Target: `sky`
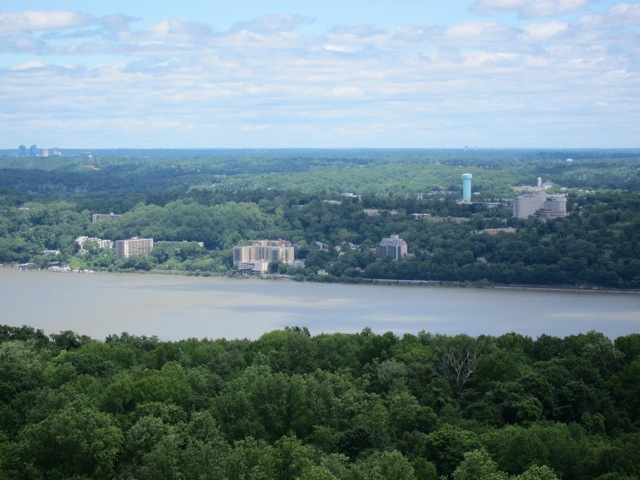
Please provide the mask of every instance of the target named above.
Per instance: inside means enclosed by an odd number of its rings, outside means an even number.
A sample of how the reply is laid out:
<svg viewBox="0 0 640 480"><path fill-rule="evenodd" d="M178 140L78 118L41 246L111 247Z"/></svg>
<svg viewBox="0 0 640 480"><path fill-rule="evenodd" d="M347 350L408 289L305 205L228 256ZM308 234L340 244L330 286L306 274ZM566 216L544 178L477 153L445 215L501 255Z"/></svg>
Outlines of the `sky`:
<svg viewBox="0 0 640 480"><path fill-rule="evenodd" d="M260 0L158 2L147 0L96 2L73 0L25 0L0 3L0 149L36 144L41 148L462 148L640 148L640 2L606 0Z"/></svg>

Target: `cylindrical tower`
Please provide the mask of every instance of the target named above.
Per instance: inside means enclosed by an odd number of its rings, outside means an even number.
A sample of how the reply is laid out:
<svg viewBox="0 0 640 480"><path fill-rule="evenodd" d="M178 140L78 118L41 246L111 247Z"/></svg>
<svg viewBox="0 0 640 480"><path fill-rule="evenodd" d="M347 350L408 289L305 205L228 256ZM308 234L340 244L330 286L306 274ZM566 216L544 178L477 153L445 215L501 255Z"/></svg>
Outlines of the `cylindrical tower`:
<svg viewBox="0 0 640 480"><path fill-rule="evenodd" d="M471 186L472 174L468 173L464 173L461 177L462 177L463 196L463 201L468 202L472 201L471 200Z"/></svg>

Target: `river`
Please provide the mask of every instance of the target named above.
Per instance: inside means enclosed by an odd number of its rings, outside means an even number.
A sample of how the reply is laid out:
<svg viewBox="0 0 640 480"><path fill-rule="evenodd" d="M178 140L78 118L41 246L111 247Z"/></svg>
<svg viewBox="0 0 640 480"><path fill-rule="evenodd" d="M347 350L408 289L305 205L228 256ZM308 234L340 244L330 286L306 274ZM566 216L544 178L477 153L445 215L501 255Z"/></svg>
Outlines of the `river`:
<svg viewBox="0 0 640 480"><path fill-rule="evenodd" d="M111 334L126 332L133 335L158 336L162 341L189 338L257 338L265 332L290 326L307 327L312 334L339 332L354 333L368 327L376 333L392 332L398 335L423 331L450 335L464 333L474 336L485 334L497 336L511 331L536 338L543 333L560 337L596 330L611 338L640 332L640 294L620 292L519 290L509 289L303 283L285 280L211 278L161 275L100 273L88 274L24 271L0 267L0 323L15 326L27 325L44 330L47 334L70 330L100 340Z"/></svg>

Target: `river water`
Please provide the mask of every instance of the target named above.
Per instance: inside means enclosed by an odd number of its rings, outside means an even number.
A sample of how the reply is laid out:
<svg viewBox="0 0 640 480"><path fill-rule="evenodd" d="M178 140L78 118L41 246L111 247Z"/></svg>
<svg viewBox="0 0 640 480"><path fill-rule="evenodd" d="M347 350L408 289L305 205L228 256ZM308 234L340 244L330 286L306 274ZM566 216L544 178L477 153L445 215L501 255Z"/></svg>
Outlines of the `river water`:
<svg viewBox="0 0 640 480"><path fill-rule="evenodd" d="M508 289L300 283L286 280L235 279L136 274L86 274L22 271L0 267L0 323L15 326L27 325L44 330L47 334L70 330L102 341L110 334L154 335L165 341L189 338L257 338L264 333L287 326L307 327L312 334L338 332L355 333L369 326L376 334L391 331L398 335L423 331L450 335L464 333L475 336L485 334L497 336L509 332L537 337L543 333L560 337L596 330L611 338L640 332L640 293L549 291Z"/></svg>

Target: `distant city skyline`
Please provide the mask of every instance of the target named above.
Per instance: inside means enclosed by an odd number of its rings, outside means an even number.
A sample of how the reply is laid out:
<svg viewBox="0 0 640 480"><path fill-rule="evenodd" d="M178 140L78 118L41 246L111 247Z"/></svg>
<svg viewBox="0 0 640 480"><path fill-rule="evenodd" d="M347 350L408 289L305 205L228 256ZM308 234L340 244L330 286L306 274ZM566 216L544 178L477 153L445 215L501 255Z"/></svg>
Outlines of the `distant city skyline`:
<svg viewBox="0 0 640 480"><path fill-rule="evenodd" d="M637 39L640 32L640 4L613 0L455 0L445 4L424 0L364 0L311 2L239 0L222 6L200 2L82 2L78 0L59 0L53 9L47 0L23 0L18 7L0 9L0 99L4 107L0 120L0 149L17 149L19 145L45 145L61 149L112 148L465 148L640 148L640 51Z"/></svg>

